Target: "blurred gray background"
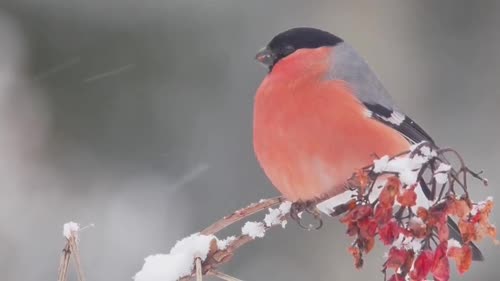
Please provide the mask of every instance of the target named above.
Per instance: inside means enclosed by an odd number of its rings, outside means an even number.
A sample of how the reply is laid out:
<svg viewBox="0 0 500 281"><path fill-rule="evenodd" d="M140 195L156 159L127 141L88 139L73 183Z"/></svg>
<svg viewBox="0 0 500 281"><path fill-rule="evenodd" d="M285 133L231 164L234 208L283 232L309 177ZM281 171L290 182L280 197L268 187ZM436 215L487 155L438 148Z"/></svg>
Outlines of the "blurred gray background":
<svg viewBox="0 0 500 281"><path fill-rule="evenodd" d="M141 0L0 0L0 250L0 270L3 280L55 280L60 251L63 247L62 224L70 220L96 226L81 233L81 249L87 280L129 280L141 267L147 255L169 250L176 240L201 229L213 221L251 202L277 194L256 163L251 143L253 94L267 71L252 60L255 52L277 33L294 26L311 26L323 28L341 36L357 48L373 67L402 108L432 134L439 143L459 149L472 167L485 169L492 185L487 190L478 184L471 193L477 198L499 194L500 124L500 1L319 1ZM330 220L322 231L306 232L291 223L286 230L274 230L263 239L241 250L224 271L244 280L383 280L379 270L384 258L382 248L369 255L364 270L356 271L346 249L350 242L338 220ZM498 280L500 249L487 241L481 244L487 258L458 280Z"/></svg>

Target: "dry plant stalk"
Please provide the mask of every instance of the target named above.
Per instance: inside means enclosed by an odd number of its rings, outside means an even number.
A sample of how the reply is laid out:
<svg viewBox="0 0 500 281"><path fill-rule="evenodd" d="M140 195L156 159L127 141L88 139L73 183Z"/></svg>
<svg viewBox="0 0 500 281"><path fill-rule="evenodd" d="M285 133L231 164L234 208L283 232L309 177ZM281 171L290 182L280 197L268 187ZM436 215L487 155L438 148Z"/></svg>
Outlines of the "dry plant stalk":
<svg viewBox="0 0 500 281"><path fill-rule="evenodd" d="M73 257L78 279L80 281L85 281L84 275L81 263L80 254L78 244L77 231L71 231L71 233L67 239L65 246L62 251L58 273L58 281L67 281L67 277L69 265L71 257Z"/></svg>
<svg viewBox="0 0 500 281"><path fill-rule="evenodd" d="M202 270L202 262L200 258L196 258L195 263L196 277L196 281L202 281L203 277Z"/></svg>
<svg viewBox="0 0 500 281"><path fill-rule="evenodd" d="M58 272L59 272L57 281L66 281L67 279L67 275L69 263L71 255L71 254L69 239L62 251L59 268Z"/></svg>

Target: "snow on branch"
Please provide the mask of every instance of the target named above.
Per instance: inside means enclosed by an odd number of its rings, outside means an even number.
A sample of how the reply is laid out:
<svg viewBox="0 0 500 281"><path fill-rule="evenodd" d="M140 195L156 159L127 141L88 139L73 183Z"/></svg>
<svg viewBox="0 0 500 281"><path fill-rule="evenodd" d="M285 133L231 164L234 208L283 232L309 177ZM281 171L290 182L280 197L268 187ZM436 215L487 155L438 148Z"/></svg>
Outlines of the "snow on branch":
<svg viewBox="0 0 500 281"><path fill-rule="evenodd" d="M69 264L71 257L73 257L78 278L79 281L83 281L85 280L80 258L79 247L78 245L79 241L79 233L86 228L95 226L92 224L81 228L79 224L75 222L71 221L64 224L62 233L66 240L66 243L62 251L59 267L58 274L58 281L67 281L67 277Z"/></svg>
<svg viewBox="0 0 500 281"><path fill-rule="evenodd" d="M226 280L238 280L219 271L220 266L230 261L239 248L258 238L263 238L268 230L276 226L285 227L287 220L294 219L300 221L300 211L306 211L314 215L318 209L331 217L340 216L340 220L347 228L347 234L354 239L349 249L357 268L362 267L364 256L370 252L377 238L389 248L386 262L382 265L383 278L390 281L411 280L421 281L432 275L435 280L446 281L450 279L449 258L456 262L459 273L469 271L473 258L482 259L474 243L489 235L496 244L496 228L488 221L494 205L492 197L476 203L469 196L469 177L479 180L486 186L488 182L480 174L472 171L465 164L461 156L454 149L440 149L429 143L423 142L413 146L411 150L392 157L384 156L374 160L373 164L356 171L346 185L346 190L342 194L314 202L307 202L307 206L290 203L279 197L264 200L237 211L223 218L201 231L178 241L168 254L158 254L147 257L142 268L134 277L134 281L167 281L201 279L203 275L211 275ZM261 221L246 221L239 234L222 239L216 236L218 232L237 222L266 209L269 211ZM454 157L460 164L456 167L452 167L448 157ZM458 224L449 218L457 220Z"/></svg>

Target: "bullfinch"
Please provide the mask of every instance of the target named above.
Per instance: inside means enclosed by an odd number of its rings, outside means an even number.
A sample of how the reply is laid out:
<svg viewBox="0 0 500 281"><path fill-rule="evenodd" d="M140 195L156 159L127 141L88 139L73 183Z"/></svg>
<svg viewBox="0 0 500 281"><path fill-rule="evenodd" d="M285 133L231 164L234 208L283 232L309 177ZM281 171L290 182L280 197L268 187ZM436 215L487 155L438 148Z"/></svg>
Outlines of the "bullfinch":
<svg viewBox="0 0 500 281"><path fill-rule="evenodd" d="M256 55L256 59L268 68L268 73L257 90L254 102L253 137L254 149L258 161L271 182L282 194L285 198L293 202L308 202L337 195L345 191L345 183L356 170L373 163L374 156L394 155L409 150L411 144L423 141L434 142L432 138L416 123L398 108L380 81L365 61L351 46L335 35L318 29L301 27L288 30L277 35ZM449 218L450 235L461 242L461 236L456 224ZM473 250L473 258L478 261L483 259L481 252L474 245Z"/></svg>

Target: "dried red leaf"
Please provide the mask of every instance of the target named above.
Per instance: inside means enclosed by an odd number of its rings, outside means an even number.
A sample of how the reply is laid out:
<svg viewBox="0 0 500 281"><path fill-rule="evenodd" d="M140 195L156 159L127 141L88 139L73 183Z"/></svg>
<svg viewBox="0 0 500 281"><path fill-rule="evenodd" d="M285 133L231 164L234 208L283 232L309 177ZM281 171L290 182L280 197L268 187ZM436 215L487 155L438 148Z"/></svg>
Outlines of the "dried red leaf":
<svg viewBox="0 0 500 281"><path fill-rule="evenodd" d="M413 186L405 190L397 196L397 200L399 204L400 204L404 207L411 207L416 205L417 194L414 192L416 186L414 184Z"/></svg>
<svg viewBox="0 0 500 281"><path fill-rule="evenodd" d="M482 213L481 215L481 211L478 211L476 214L469 219L470 222L479 224L484 220L483 215Z"/></svg>
<svg viewBox="0 0 500 281"><path fill-rule="evenodd" d="M363 240L363 252L365 253L369 253L373 248L375 244L375 239L372 237L371 237Z"/></svg>
<svg viewBox="0 0 500 281"><path fill-rule="evenodd" d="M359 169L356 174L360 190L358 191L362 194L364 194L365 190L369 183L370 182L369 177L367 171L366 173L363 169Z"/></svg>
<svg viewBox="0 0 500 281"><path fill-rule="evenodd" d="M347 202L343 204L341 204L333 208L332 213L331 211L330 216L337 216L345 213L355 208L356 206L356 199L352 199Z"/></svg>
<svg viewBox="0 0 500 281"><path fill-rule="evenodd" d="M407 263L407 261L410 257L410 252L407 250L403 249L399 249L395 247L392 247L389 251L389 255L385 266L392 269L397 270Z"/></svg>
<svg viewBox="0 0 500 281"><path fill-rule="evenodd" d="M406 236L409 236L417 238L422 238L426 237L428 233L428 229L426 224L421 221L417 220L419 219L413 219L415 220L410 220L409 224L408 222L408 227L409 233L406 234Z"/></svg>
<svg viewBox="0 0 500 281"><path fill-rule="evenodd" d="M482 208L480 212L481 214L481 218L483 222L487 222L490 215L492 211L494 206L494 202L490 200L487 200Z"/></svg>
<svg viewBox="0 0 500 281"><path fill-rule="evenodd" d="M446 208L442 209L438 208L433 208L431 209L430 209L428 218L427 223L432 226L448 225L447 224L447 220L448 214L447 216Z"/></svg>
<svg viewBox="0 0 500 281"><path fill-rule="evenodd" d="M420 253L420 254L415 261L413 270L410 273L410 278L415 281L420 281L425 280L425 279L429 273L433 265L434 255L432 251L430 250L425 250Z"/></svg>
<svg viewBox="0 0 500 281"><path fill-rule="evenodd" d="M392 207L386 208L387 207L383 207L379 204L378 204L375 210L374 217L376 221L380 224L384 224L391 220L393 216L393 212Z"/></svg>
<svg viewBox="0 0 500 281"><path fill-rule="evenodd" d="M435 226L438 228L438 238L440 242L447 241L449 238L449 229L448 225L443 223L440 223Z"/></svg>
<svg viewBox="0 0 500 281"><path fill-rule="evenodd" d="M401 274L394 274L387 280L390 281L405 281L405 276L404 276Z"/></svg>
<svg viewBox="0 0 500 281"><path fill-rule="evenodd" d="M354 246L352 246L348 248L349 253L353 256L355 262L355 266L358 270L359 269L363 266L363 264L362 254L359 248Z"/></svg>
<svg viewBox="0 0 500 281"><path fill-rule="evenodd" d="M479 241L480 240L486 236L492 238L495 243L498 244L498 240L496 238L496 227L488 223L489 224L482 224L476 225L476 234L475 241Z"/></svg>
<svg viewBox="0 0 500 281"><path fill-rule="evenodd" d="M464 218L470 214L471 208L470 208L468 203L465 199L461 199L457 200L453 198L449 198L448 201L448 210L447 210L449 215L456 216L459 218Z"/></svg>
<svg viewBox="0 0 500 281"><path fill-rule="evenodd" d="M472 263L472 250L469 244L464 244L462 248L455 247L451 247L448 251L448 255L449 257L454 259L456 263L458 270L460 274L463 274L469 270Z"/></svg>
<svg viewBox="0 0 500 281"><path fill-rule="evenodd" d="M385 244L383 245L389 245L393 243L398 237L401 232L398 224L395 219L391 219L390 221L380 227L379 228L379 236L380 240Z"/></svg>
<svg viewBox="0 0 500 281"><path fill-rule="evenodd" d="M492 225L488 225L490 226L487 226L486 231L487 235L491 237L492 239L496 240L497 232L496 227Z"/></svg>
<svg viewBox="0 0 500 281"><path fill-rule="evenodd" d="M362 206L358 206L351 210L343 217L339 220L343 223L356 222L371 215L373 211L371 207L372 206L364 205L360 205Z"/></svg>
<svg viewBox="0 0 500 281"><path fill-rule="evenodd" d="M478 237L476 232L476 228L474 223L468 221L460 220L458 224L460 232L461 232L464 243L466 243L477 240Z"/></svg>
<svg viewBox="0 0 500 281"><path fill-rule="evenodd" d="M428 217L429 217L429 213L427 209L422 207L418 207L417 212L417 217L418 217L424 221L424 222L427 221Z"/></svg>
<svg viewBox="0 0 500 281"><path fill-rule="evenodd" d="M383 188L379 196L379 203L382 207L387 208L392 207L394 204L396 195L400 192L399 191L401 184L400 180L396 177L395 176L388 178L386 184Z"/></svg>
<svg viewBox="0 0 500 281"><path fill-rule="evenodd" d="M373 212L372 207L368 205L362 205L356 207L348 212L345 216L340 219L341 222L347 225L347 234L350 236L354 236L360 234L364 237L372 237L376 234L377 223L370 219Z"/></svg>
<svg viewBox="0 0 500 281"><path fill-rule="evenodd" d="M359 230L359 234L361 237L368 238L373 238L375 235L377 230L378 224L372 219L367 218L360 220L358 223Z"/></svg>
<svg viewBox="0 0 500 281"><path fill-rule="evenodd" d="M359 233L359 229L357 223L355 222L349 222L347 225L347 229L346 233L350 236L354 236L358 234Z"/></svg>
<svg viewBox="0 0 500 281"><path fill-rule="evenodd" d="M412 267L414 261L415 253L413 250L408 250L408 255L406 260L402 267L400 268L401 272L408 273Z"/></svg>
<svg viewBox="0 0 500 281"><path fill-rule="evenodd" d="M436 248L433 260L433 265L431 271L435 280L438 281L449 281L450 275L449 262L446 252L447 254L447 241L444 241Z"/></svg>

